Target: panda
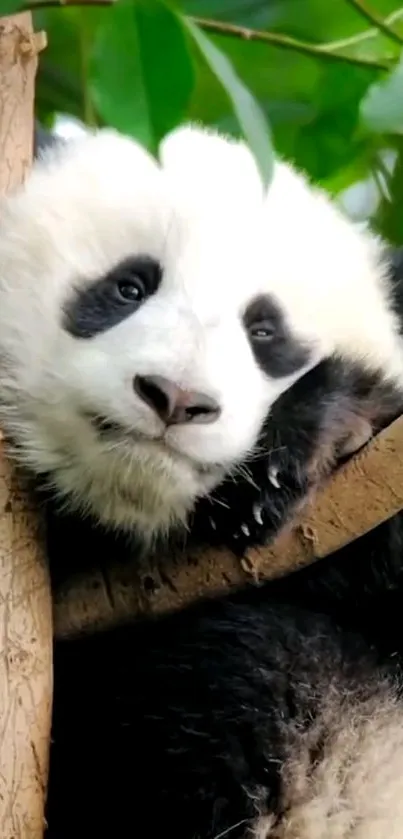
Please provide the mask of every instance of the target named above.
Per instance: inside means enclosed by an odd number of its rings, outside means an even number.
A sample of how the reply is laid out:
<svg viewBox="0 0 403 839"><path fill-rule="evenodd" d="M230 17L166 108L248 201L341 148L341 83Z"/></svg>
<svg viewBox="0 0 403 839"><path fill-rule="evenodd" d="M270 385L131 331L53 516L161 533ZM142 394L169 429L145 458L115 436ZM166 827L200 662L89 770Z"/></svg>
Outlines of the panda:
<svg viewBox="0 0 403 839"><path fill-rule="evenodd" d="M57 503L58 510L91 520L116 535L128 534L146 548L177 533L229 544L234 550L269 539L290 516L290 489L303 498L323 468L310 448L320 449L323 463L354 449L372 433L374 424L400 411L403 391L403 343L401 334L399 283L394 289L390 259L381 242L351 225L330 201L287 164L278 162L267 195L252 156L244 144L194 126L183 126L163 140L157 162L139 144L106 128L65 143L45 143L25 186L3 200L0 239L0 420L14 455ZM289 412L287 394L298 417L298 431L280 415ZM295 247L287 249L285 238L291 226L295 232ZM307 381L315 411L304 408ZM349 307L338 302L349 293Z"/></svg>
<svg viewBox="0 0 403 839"><path fill-rule="evenodd" d="M3 201L0 237L0 418L13 456L57 502L57 518L95 520L101 538L135 533L144 549L176 529L236 546L267 540L340 457L355 449L388 417L401 411L403 384L399 274L382 242L354 228L334 207L287 164L278 163L267 195L251 156L242 144L187 126L164 140L157 162L135 143L107 129L42 153L24 187ZM351 551L284 580L190 607L177 615L56 646L54 715L47 814L48 838L174 833L180 839L241 839L250 835L259 839L399 839L403 833L403 721L400 629L402 564L381 533L378 550L371 561L362 542L361 585L354 586ZM92 541L74 544L80 559L95 549Z"/></svg>
<svg viewBox="0 0 403 839"><path fill-rule="evenodd" d="M330 474L336 463L362 446L376 432L402 412L401 333L403 252L388 249L373 236L360 234L305 176L280 161L266 199L261 231L266 254L260 263L265 266L270 293L263 312L265 329L254 339L253 350L257 363L263 359L263 370L279 381L282 398L275 398L261 428L257 443L250 448L243 460L225 464L216 491L202 492L192 511L174 512L173 519L187 517L187 539L225 545L241 556L249 546L268 544L312 495L312 491ZM97 556L117 550L125 555L128 540L121 541L122 529L131 533L130 552L136 535L144 539L144 526L133 520L134 506L130 504L129 516L101 511L97 502L90 504L88 492L71 492L71 484L64 489L52 474L53 488L66 499L65 513L70 506L83 512L91 507L92 518L107 524L107 531L98 529ZM191 128L175 131L169 141L174 143L181 170L190 148L203 160L203 144L220 141L222 150L235 147L227 139ZM78 518L56 516L55 539L60 542L60 528L64 526L65 564L70 570L71 534L76 542ZM56 139L36 126L36 153L55 146ZM153 517L147 535L156 541L161 526ZM176 530L168 514L168 523L162 526L164 540ZM295 248L289 249L284 238L291 227L295 233ZM53 539L54 520L50 511L49 539ZM42 463L35 462L33 471L43 471ZM330 271L328 252L332 249L333 255ZM371 324L377 322L377 341ZM84 558L79 554L77 564L80 569ZM337 229L343 248L335 241ZM287 313L287 326L282 323L283 312ZM290 332L299 339L290 343Z"/></svg>
<svg viewBox="0 0 403 839"><path fill-rule="evenodd" d="M0 356L1 420L18 456L33 474L44 475L47 483L71 509L90 513L106 527L137 532L146 544L184 522L198 498L209 493L253 447L263 419L277 397L311 363L310 352L289 334L290 369L270 377L255 359L256 345L262 341L260 325L265 282L258 270L257 231L264 193L253 159L242 145L195 132L184 142L179 134L164 141L160 165L138 144L111 131L102 131L43 152L23 189L3 201L0 252ZM229 195L229 187L236 174L238 196ZM248 409L240 410L240 381ZM206 181L204 170L211 170L211 180Z"/></svg>

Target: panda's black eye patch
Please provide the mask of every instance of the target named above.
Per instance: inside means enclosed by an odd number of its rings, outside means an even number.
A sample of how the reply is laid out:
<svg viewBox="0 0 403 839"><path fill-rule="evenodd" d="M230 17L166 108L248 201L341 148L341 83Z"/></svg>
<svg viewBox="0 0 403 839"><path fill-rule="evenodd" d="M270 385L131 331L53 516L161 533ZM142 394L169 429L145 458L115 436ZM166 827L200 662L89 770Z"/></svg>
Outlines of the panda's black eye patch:
<svg viewBox="0 0 403 839"><path fill-rule="evenodd" d="M135 312L145 301L157 291L162 277L162 270L158 262L146 255L127 259L116 266L105 275L82 288L78 288L64 306L63 313L63 326L72 336L80 338L90 338L115 326Z"/></svg>
<svg viewBox="0 0 403 839"><path fill-rule="evenodd" d="M310 353L309 348L294 336L289 329L279 306L269 295L263 295L254 299L249 305L244 313L243 322L256 361L266 374L274 378L284 377L292 374L301 368L308 362Z"/></svg>

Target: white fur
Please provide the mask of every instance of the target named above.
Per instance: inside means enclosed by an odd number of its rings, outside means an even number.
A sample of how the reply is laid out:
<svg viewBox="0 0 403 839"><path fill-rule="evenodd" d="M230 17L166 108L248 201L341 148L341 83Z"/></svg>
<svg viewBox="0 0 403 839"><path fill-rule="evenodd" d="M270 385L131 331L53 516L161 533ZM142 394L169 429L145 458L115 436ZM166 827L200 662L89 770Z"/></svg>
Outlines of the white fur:
<svg viewBox="0 0 403 839"><path fill-rule="evenodd" d="M268 289L274 294L286 314L292 331L309 340L315 339L319 357L336 354L362 365L364 370L379 371L387 378L403 387L403 344L398 334L399 324L390 304L385 249L380 239L351 222L324 192L310 184L306 177L286 163L279 161L275 163L273 180L266 197L262 235L266 243L265 268Z"/></svg>
<svg viewBox="0 0 403 839"><path fill-rule="evenodd" d="M100 519L119 528L136 526L147 535L169 528L173 521L184 520L198 496L206 493L254 446L260 426L272 403L296 377L270 381L256 364L240 319L247 303L266 288L261 268L259 228L264 195L255 162L245 146L191 126L175 131L162 144L159 164L136 143L108 129L87 135L49 152L36 164L24 188L2 202L0 237L0 389L3 423L23 448L19 455L36 473L49 471L59 492L71 505L88 507ZM61 328L61 307L74 288L99 277L125 257L144 253L160 260L165 271L160 289L131 318L89 340L77 340ZM174 426L165 431L155 413L133 392L134 375L163 375L187 388L212 395L222 407L220 419L209 425ZM128 432L108 448L83 415L88 410L119 422Z"/></svg>
<svg viewBox="0 0 403 839"><path fill-rule="evenodd" d="M335 686L331 692L322 717L305 732L296 731L294 744L282 770L284 785L284 817L276 826L274 818L257 804L257 809L262 812L244 838L253 836L257 839L387 839L400 839L403 835L403 728L400 701L384 693L380 684L379 695L361 703L349 702L347 696L340 694ZM312 751L321 742L322 754L312 768Z"/></svg>

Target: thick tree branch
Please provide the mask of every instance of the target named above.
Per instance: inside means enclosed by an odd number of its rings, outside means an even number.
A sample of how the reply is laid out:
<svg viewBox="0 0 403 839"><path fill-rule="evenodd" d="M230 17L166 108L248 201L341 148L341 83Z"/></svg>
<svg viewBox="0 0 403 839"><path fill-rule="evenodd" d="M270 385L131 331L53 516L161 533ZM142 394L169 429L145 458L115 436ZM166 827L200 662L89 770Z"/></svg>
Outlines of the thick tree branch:
<svg viewBox="0 0 403 839"><path fill-rule="evenodd" d="M1 760L0 783L0 839L43 839L44 809L47 779L52 693L52 616L50 586L41 545L38 516L30 508L28 498L3 449L0 438L0 750ZM34 34L30 12L0 19L0 194L13 189L23 181L31 165L34 128L34 91L38 52L45 44L44 33Z"/></svg>
<svg viewBox="0 0 403 839"><path fill-rule="evenodd" d="M122 622L172 612L203 598L218 596L243 586L252 580L259 581L284 575L328 555L367 532L403 509L403 416L380 433L348 462L338 470L318 494L313 504L307 507L293 528L280 534L276 542L268 547L249 551L245 559L241 561L228 551L209 548L189 550L174 555L152 558L139 564L137 556L123 564L115 565L112 557L107 569L84 575L79 575L69 580L54 593L54 621L55 635L60 638L114 626Z"/></svg>

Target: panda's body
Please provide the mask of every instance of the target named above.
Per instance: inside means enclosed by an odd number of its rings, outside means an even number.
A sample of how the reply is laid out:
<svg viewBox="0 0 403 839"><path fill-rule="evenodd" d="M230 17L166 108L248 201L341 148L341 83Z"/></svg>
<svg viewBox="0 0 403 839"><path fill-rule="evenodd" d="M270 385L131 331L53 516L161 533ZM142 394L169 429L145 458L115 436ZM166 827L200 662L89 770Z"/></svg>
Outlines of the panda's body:
<svg viewBox="0 0 403 839"><path fill-rule="evenodd" d="M402 272L377 240L355 229L319 194L285 164L278 164L267 199L252 160L243 146L187 128L172 135L163 145L160 168L135 144L107 131L48 152L20 193L3 202L0 238L0 420L19 460L65 504L65 514L80 522L80 511L99 523L100 539L135 533L143 546L185 525L193 537L226 543L239 550L272 537L342 456L357 448L380 425L403 410ZM401 519L378 530L379 548L367 563L368 539L315 568L265 587L191 609L163 621L56 646L54 739L48 809L49 838L173 833L180 839L219 839L223 836L267 839L399 839L403 834L403 711L399 625L401 594ZM92 553L71 532L68 544L80 558ZM358 583L350 554L362 550ZM386 533L397 527L395 550Z"/></svg>
<svg viewBox="0 0 403 839"><path fill-rule="evenodd" d="M155 623L124 629L57 645L55 653L55 706L48 814L49 838L136 835L143 830L154 837L173 834L180 839L214 839L227 833L237 839L381 839L400 839L403 831L403 718L401 662L401 589L360 603L364 632L352 629L360 621L359 606L331 617L318 591L309 593L309 605L301 606L305 582L294 579L294 592L268 585L219 602L207 603ZM395 640L386 632L386 621L394 622Z"/></svg>

